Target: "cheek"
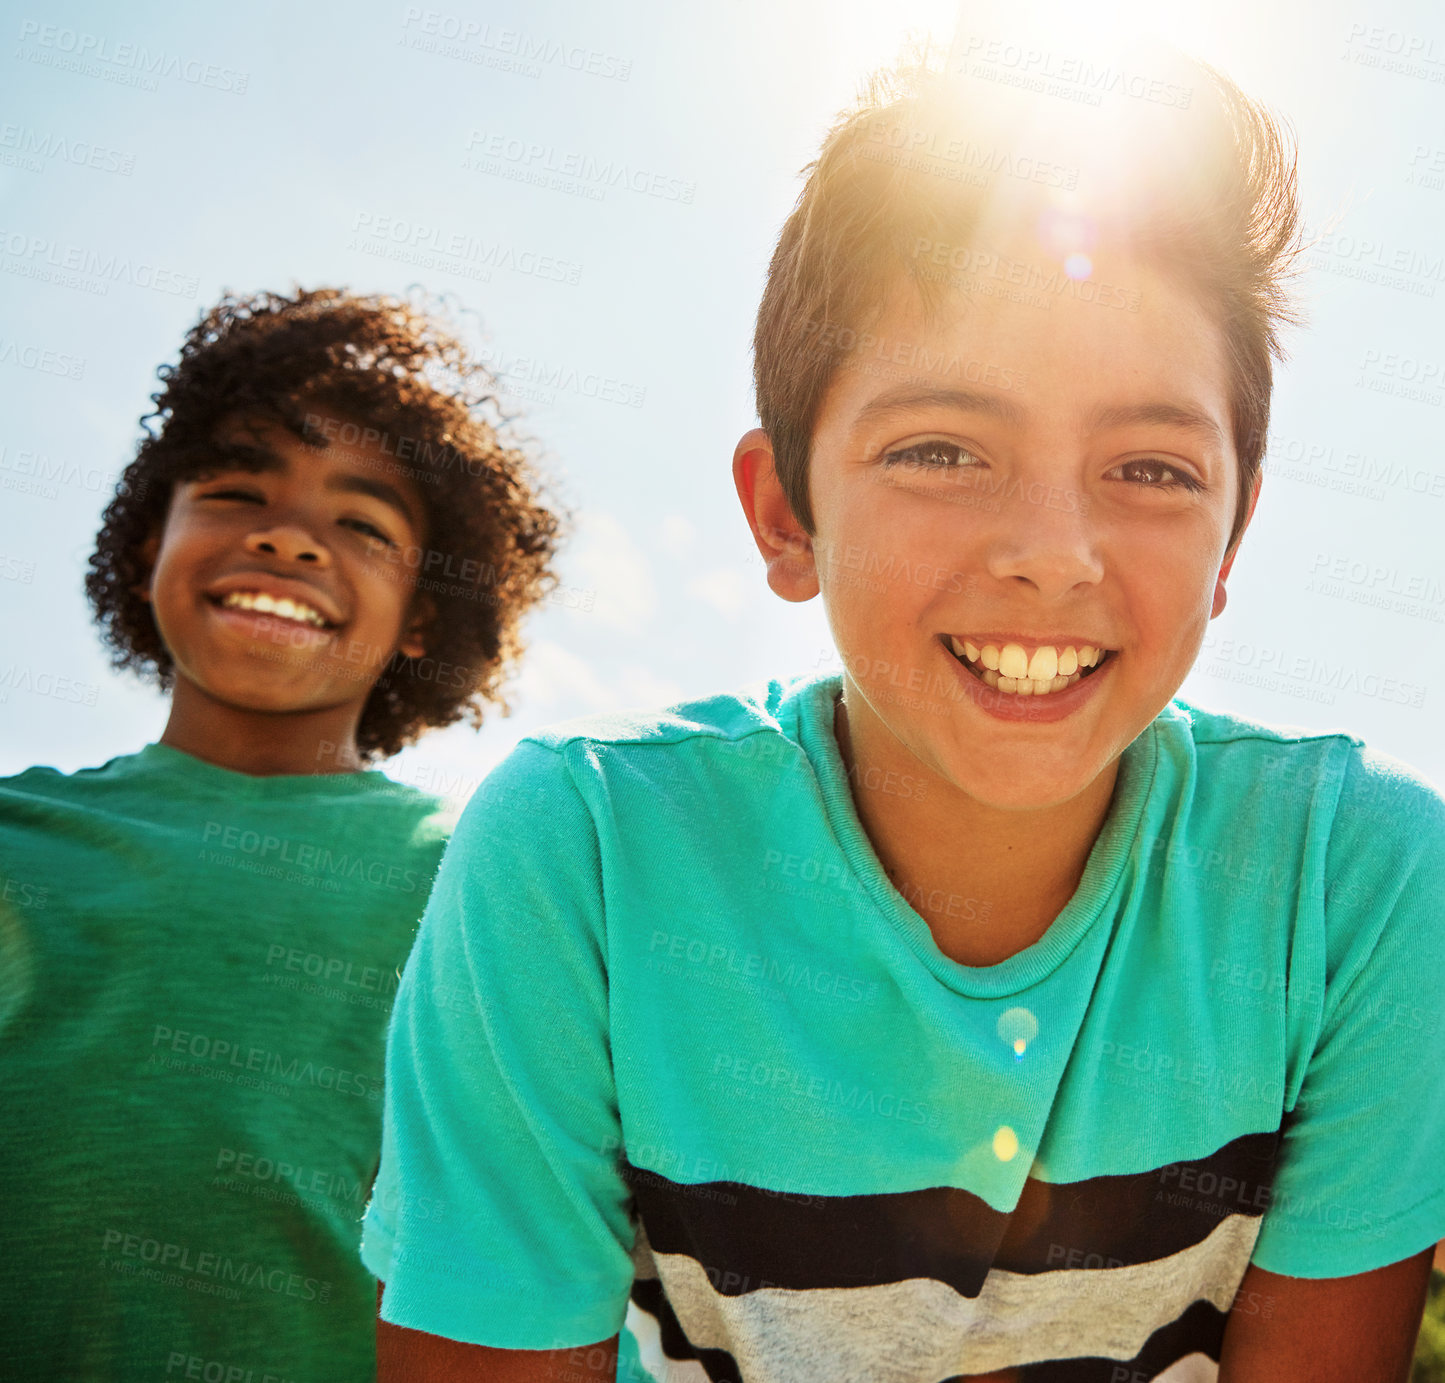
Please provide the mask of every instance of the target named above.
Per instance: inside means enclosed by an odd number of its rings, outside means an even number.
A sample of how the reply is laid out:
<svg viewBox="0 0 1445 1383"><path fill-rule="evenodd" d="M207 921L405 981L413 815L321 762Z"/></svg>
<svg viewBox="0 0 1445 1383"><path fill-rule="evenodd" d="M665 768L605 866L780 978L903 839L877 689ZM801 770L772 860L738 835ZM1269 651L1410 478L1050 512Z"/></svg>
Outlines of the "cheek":
<svg viewBox="0 0 1445 1383"><path fill-rule="evenodd" d="M1130 577L1130 604L1136 626L1149 645L1158 650L1161 659L1192 661L1208 625L1217 570L1206 562L1184 558L1177 552L1160 554L1156 562L1140 564Z"/></svg>
<svg viewBox="0 0 1445 1383"><path fill-rule="evenodd" d="M185 564L183 545L169 541L158 553L143 584L155 615L159 618L173 609L178 603L184 583L183 574Z"/></svg>
<svg viewBox="0 0 1445 1383"><path fill-rule="evenodd" d="M416 575L414 571L400 566L393 567L377 564L368 573L365 585L369 605L376 613L377 618L390 622L400 622L411 609L416 593Z"/></svg>
<svg viewBox="0 0 1445 1383"><path fill-rule="evenodd" d="M398 570L379 573L374 571L354 584L359 617L357 629L364 629L366 644L379 648L392 646L404 639L414 602L414 580L403 579L411 575Z"/></svg>
<svg viewBox="0 0 1445 1383"><path fill-rule="evenodd" d="M151 556L149 579L153 588L164 587L175 594L183 591L191 582L196 569L232 541L232 534L213 516L205 517L188 510L180 501L173 501L161 533L148 540L141 550Z"/></svg>
<svg viewBox="0 0 1445 1383"><path fill-rule="evenodd" d="M969 540L965 518L943 499L880 483L859 486L830 528L836 537L831 550L835 563L845 558L848 563L891 573L902 569L904 563L948 564L968 550Z"/></svg>
<svg viewBox="0 0 1445 1383"><path fill-rule="evenodd" d="M1102 531L1109 565L1125 576L1132 588L1142 593L1151 593L1159 601L1189 604L1198 590L1211 592L1223 557L1223 531L1202 516L1198 522L1137 521L1108 526Z"/></svg>

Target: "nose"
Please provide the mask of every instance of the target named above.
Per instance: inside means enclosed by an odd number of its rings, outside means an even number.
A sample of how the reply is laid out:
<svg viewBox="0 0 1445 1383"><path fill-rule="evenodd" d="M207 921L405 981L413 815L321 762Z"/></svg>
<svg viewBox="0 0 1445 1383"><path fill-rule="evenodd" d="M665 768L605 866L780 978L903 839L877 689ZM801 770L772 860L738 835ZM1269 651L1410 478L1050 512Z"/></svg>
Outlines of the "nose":
<svg viewBox="0 0 1445 1383"><path fill-rule="evenodd" d="M1009 586L1031 586L1043 599L1050 600L1064 596L1077 587L1097 584L1103 579L1104 569L1096 530L1089 520L1087 497L1055 486L1038 485L1021 491L1006 501L986 562L990 575Z"/></svg>
<svg viewBox="0 0 1445 1383"><path fill-rule="evenodd" d="M331 564L330 552L305 529L295 525L276 525L251 533L246 540L247 550L252 553L280 558L284 561L325 568Z"/></svg>

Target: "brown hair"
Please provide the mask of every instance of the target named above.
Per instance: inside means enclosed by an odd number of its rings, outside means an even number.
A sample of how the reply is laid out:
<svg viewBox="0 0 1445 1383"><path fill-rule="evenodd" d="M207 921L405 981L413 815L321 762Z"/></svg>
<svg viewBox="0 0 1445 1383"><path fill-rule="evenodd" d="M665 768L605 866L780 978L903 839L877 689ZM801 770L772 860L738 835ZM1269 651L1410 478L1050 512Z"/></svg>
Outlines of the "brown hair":
<svg viewBox="0 0 1445 1383"><path fill-rule="evenodd" d="M923 246L966 246L986 216L1027 196L1037 201L1039 184L1067 185L1079 172L1016 148L1020 125L965 94L957 83L928 69L926 57L872 78L858 104L838 118L823 145L773 253L754 336L754 377L759 420L772 441L779 480L802 527L814 531L807 477L813 430L828 386L902 279L916 290L927 314L937 314L948 278L931 267ZM1196 288L1223 332L1229 375L1233 435L1241 482L1230 546L1241 531L1266 444L1274 359L1284 359L1278 327L1298 320L1285 289L1300 247L1295 148L1274 118L1222 74L1202 63L1184 59L1184 73L1199 85L1153 82L1153 100L1126 100L1112 113L1143 153L1132 168L1105 224L1118 242ZM1080 142L1078 108L1056 101L1035 148L1081 154L1086 169L1103 167ZM1033 190L1003 187L1026 166ZM991 132L1010 144L1001 152L981 147ZM1178 75L1180 58L1163 59ZM1061 264L1053 281L1067 281Z"/></svg>
<svg viewBox="0 0 1445 1383"><path fill-rule="evenodd" d="M419 569L417 589L433 603L425 660L396 654L371 689L358 726L358 747L364 757L389 756L427 730L466 718L479 725L484 701L507 709L500 691L521 653L520 621L556 582L550 566L561 531L560 517L542 501L540 479L524 447L504 440L509 434L490 371L469 356L439 303L323 288L222 298L187 334L177 364L161 366L154 411L141 419L146 432L106 511L84 586L116 666L147 674L168 690L175 670L148 602L138 593L150 571L145 544L163 529L175 486L215 464L215 430L224 419L240 414L270 415L311 446L326 446L316 407L332 409L405 443L407 465L427 508L427 549L407 555ZM439 566L448 580L430 578Z"/></svg>

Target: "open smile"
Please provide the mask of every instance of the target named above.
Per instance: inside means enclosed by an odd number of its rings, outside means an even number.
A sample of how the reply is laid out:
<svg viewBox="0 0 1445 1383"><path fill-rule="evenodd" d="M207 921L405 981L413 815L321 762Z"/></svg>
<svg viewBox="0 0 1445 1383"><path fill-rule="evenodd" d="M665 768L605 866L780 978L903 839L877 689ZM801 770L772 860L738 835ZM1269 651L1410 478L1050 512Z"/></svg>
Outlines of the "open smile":
<svg viewBox="0 0 1445 1383"><path fill-rule="evenodd" d="M1015 641L989 640L987 636L945 635L940 637L945 647L963 667L987 687L1007 695L1045 697L1061 693L1097 672L1118 652L1092 643L1031 644Z"/></svg>
<svg viewBox="0 0 1445 1383"><path fill-rule="evenodd" d="M206 599L221 621L243 637L273 642L280 640L294 647L320 648L334 638L341 622L328 618L316 605L297 595L280 595L256 589L238 587L228 591L206 595Z"/></svg>
<svg viewBox="0 0 1445 1383"><path fill-rule="evenodd" d="M323 630L337 627L321 611L307 602L290 597L277 597L261 591L237 590L211 600L222 609L231 609L266 615L276 619Z"/></svg>

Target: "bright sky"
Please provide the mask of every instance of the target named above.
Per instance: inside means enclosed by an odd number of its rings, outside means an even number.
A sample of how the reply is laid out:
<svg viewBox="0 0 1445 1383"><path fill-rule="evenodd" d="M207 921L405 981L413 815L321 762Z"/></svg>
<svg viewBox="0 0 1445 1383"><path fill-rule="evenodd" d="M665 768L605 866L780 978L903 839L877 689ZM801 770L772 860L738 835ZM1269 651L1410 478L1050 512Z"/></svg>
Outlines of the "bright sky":
<svg viewBox="0 0 1445 1383"><path fill-rule="evenodd" d="M160 734L165 706L157 692L109 671L82 598L82 572L115 474L131 457L158 363L173 358L184 331L220 291L334 284L397 291L414 281L449 293L476 318L579 518L563 577L584 608L551 607L535 620L514 717L430 735L389 770L420 785L465 792L531 726L596 709L658 702L826 664L831 650L820 607L784 605L768 592L730 486L731 446L753 421L748 341L767 256L822 134L864 73L894 57L908 31L954 37L954 6L922 0L732 0L714 5L638 4L622 12L529 0L186 7L136 0L124 6L55 3L6 18L0 48L0 555L0 774L40 761L73 770L137 748ZM1230 602L1183 693L1204 704L1277 723L1347 729L1445 783L1445 331L1445 21L1435 5L1222 0L1173 20L1157 3L1090 6L1089 24L1141 22L1220 67L1295 123L1309 227L1341 217L1308 282L1309 329L1291 337L1292 361L1279 377L1264 499L1235 571ZM1001 54L996 71L1058 72L1083 41L1066 6L1032 8L1039 22L1025 35L1003 8L969 5L959 31L965 50ZM529 166L585 155L655 174L657 194L522 181ZM407 242L468 236L498 256L493 266L406 263ZM56 262L75 255L131 265L128 276L55 283ZM609 378L627 403L537 384L537 372ZM573 284L522 271L542 256L573 266Z"/></svg>

